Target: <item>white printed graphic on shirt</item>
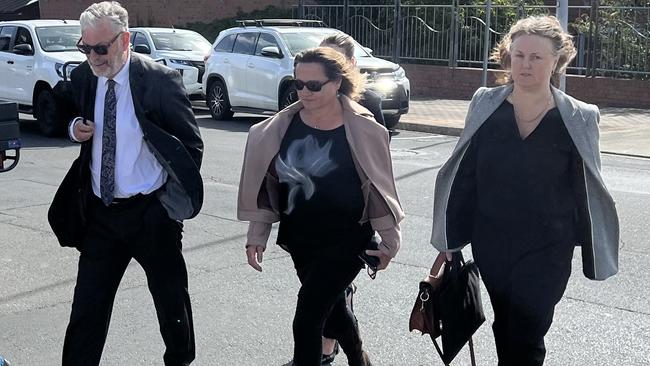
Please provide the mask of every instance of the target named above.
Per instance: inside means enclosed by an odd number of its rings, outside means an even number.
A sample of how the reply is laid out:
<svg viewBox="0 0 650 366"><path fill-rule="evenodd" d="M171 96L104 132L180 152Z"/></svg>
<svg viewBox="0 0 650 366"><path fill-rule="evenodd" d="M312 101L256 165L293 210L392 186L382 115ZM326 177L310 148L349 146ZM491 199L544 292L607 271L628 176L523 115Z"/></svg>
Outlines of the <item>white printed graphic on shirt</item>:
<svg viewBox="0 0 650 366"><path fill-rule="evenodd" d="M330 159L330 152L332 145L332 140L328 141L323 147L320 147L317 140L312 136L307 136L304 139L293 141L287 150L286 161L279 156L276 160L276 169L280 183L285 183L289 185L289 189L287 207L284 214L290 214L295 207L295 199L298 193L302 190L305 200L309 200L313 195L315 191L315 186L312 180L313 177L322 177L336 168L337 164Z"/></svg>

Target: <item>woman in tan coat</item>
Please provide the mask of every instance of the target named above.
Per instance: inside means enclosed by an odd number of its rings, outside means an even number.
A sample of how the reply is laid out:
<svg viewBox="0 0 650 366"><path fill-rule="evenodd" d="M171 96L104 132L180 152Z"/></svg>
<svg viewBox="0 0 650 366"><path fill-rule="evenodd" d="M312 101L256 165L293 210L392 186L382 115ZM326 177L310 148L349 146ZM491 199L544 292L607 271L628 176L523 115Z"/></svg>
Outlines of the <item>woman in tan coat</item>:
<svg viewBox="0 0 650 366"><path fill-rule="evenodd" d="M361 75L340 53L328 48L316 48L297 55L295 59L295 80L299 101L272 117L252 127L247 141L238 199L238 219L250 222L246 247L248 263L258 271L273 222L280 222L277 243L290 253L301 283L293 325L294 339L294 364L300 366L320 366L322 352L321 337L325 335L338 341L347 356L349 365L362 366L371 365L363 348L356 322L346 306L344 292L363 266L358 255L365 250L375 231L382 237L378 250L366 250L367 254L380 257L379 269L385 269L400 247L399 223L403 217L393 178L387 130L376 123L369 112L354 101L358 97L362 83Z"/></svg>

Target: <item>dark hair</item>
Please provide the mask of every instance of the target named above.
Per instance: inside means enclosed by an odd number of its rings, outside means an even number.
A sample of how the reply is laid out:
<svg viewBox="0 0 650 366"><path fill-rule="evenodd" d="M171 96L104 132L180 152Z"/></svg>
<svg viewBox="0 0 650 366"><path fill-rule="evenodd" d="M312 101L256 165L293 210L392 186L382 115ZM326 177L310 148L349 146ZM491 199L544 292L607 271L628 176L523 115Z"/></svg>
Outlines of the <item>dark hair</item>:
<svg viewBox="0 0 650 366"><path fill-rule="evenodd" d="M338 92L356 101L363 90L364 79L358 70L347 60L343 54L328 47L319 47L303 51L296 56L294 62L294 70L297 65L301 63L317 63L322 65L326 76L330 80L341 80L341 85Z"/></svg>
<svg viewBox="0 0 650 366"><path fill-rule="evenodd" d="M511 65L511 45L516 38L522 35L536 35L550 40L553 46L553 54L558 57L558 61L550 81L557 86L559 83L559 76L564 73L567 66L576 55L576 51L572 40L572 36L564 30L556 17L552 16L531 16L517 21L494 49L491 56L492 59L500 64L503 69L509 70ZM503 84L511 83L512 79L509 72L497 80L498 83Z"/></svg>
<svg viewBox="0 0 650 366"><path fill-rule="evenodd" d="M339 33L326 37L320 44L321 47L334 46L339 48L343 50L345 55L347 59L352 59L354 56L354 51L355 45L352 37L344 33Z"/></svg>

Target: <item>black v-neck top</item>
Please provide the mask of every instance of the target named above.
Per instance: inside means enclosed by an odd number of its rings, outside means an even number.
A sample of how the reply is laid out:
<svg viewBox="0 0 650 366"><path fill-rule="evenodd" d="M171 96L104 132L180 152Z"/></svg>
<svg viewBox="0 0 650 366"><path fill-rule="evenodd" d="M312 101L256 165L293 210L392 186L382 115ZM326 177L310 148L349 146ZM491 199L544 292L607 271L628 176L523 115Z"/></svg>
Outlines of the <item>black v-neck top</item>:
<svg viewBox="0 0 650 366"><path fill-rule="evenodd" d="M573 160L579 156L557 108L550 109L536 127L525 139L521 137L516 122L513 105L505 100L500 107L493 113L478 131L467 153L474 156L476 169L476 188L477 208L481 214L497 218L524 219L532 213L536 218L539 214L548 215L563 215L572 212L576 206L572 168Z"/></svg>

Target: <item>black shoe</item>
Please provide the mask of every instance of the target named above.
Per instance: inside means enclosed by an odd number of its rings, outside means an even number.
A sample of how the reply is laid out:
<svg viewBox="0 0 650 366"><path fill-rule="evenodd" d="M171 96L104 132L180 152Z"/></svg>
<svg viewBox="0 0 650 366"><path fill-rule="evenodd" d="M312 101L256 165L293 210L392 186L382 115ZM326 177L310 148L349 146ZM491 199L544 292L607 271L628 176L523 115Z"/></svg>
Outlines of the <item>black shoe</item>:
<svg viewBox="0 0 650 366"><path fill-rule="evenodd" d="M337 341L335 345L333 352L329 354L323 354L321 360L321 366L330 366L333 362L336 356L339 352L339 345Z"/></svg>

